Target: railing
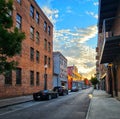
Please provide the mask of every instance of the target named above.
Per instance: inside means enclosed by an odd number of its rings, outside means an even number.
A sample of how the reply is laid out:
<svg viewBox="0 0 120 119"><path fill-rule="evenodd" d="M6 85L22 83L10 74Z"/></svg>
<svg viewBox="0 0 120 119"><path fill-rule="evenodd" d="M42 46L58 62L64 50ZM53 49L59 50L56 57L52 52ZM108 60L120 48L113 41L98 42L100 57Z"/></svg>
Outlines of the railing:
<svg viewBox="0 0 120 119"><path fill-rule="evenodd" d="M99 53L100 56L99 63L101 63L103 53L106 41L108 38L113 37L119 35L120 35L120 26L119 28L120 24L120 16L116 16L118 17L115 17L104 19L103 24L103 29L101 34L102 38L102 41L100 45L100 53L99 51L100 55ZM109 27L111 28L108 28Z"/></svg>

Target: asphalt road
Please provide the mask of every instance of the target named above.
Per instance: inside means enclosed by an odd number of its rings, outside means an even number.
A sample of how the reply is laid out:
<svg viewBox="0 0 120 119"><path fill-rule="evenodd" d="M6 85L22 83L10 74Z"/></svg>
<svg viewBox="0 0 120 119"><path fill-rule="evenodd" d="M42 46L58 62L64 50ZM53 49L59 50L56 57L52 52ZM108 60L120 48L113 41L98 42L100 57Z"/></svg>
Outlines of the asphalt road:
<svg viewBox="0 0 120 119"><path fill-rule="evenodd" d="M70 93L69 95L65 96L59 96L58 98L47 101L36 101L38 102L33 101L17 105L11 106L6 108L0 109L0 119L85 119L86 117L87 112L89 105L90 100L89 95L92 91L92 88L91 88L77 92Z"/></svg>

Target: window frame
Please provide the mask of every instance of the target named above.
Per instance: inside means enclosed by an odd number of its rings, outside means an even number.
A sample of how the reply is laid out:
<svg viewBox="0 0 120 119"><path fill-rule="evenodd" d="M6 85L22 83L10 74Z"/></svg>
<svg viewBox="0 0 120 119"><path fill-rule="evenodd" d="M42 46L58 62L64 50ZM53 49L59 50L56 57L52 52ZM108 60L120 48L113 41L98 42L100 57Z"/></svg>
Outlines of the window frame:
<svg viewBox="0 0 120 119"><path fill-rule="evenodd" d="M22 18L17 12L16 17L16 27L19 29L23 28L22 27Z"/></svg>
<svg viewBox="0 0 120 119"><path fill-rule="evenodd" d="M48 42L48 52L51 52L51 44L52 43Z"/></svg>
<svg viewBox="0 0 120 119"><path fill-rule="evenodd" d="M16 68L16 84L19 85L22 83L22 69L20 68Z"/></svg>
<svg viewBox="0 0 120 119"><path fill-rule="evenodd" d="M34 17L34 6L32 5L30 5L30 15L33 19Z"/></svg>
<svg viewBox="0 0 120 119"><path fill-rule="evenodd" d="M30 37L33 41L34 39L34 29L31 25L30 30Z"/></svg>
<svg viewBox="0 0 120 119"><path fill-rule="evenodd" d="M36 72L36 86L39 86L40 84L40 73L38 72Z"/></svg>
<svg viewBox="0 0 120 119"><path fill-rule="evenodd" d="M49 56L48 61L48 66L50 69L51 65L51 58Z"/></svg>
<svg viewBox="0 0 120 119"><path fill-rule="evenodd" d="M38 64L40 60L38 59L40 59L40 55L39 51L36 50L36 61Z"/></svg>
<svg viewBox="0 0 120 119"><path fill-rule="evenodd" d="M44 21L44 31L47 32L47 23L48 22Z"/></svg>
<svg viewBox="0 0 120 119"><path fill-rule="evenodd" d="M30 71L30 85L33 86L34 84L34 71Z"/></svg>
<svg viewBox="0 0 120 119"><path fill-rule="evenodd" d="M33 61L34 61L34 48L30 47L30 60Z"/></svg>
<svg viewBox="0 0 120 119"><path fill-rule="evenodd" d="M44 39L44 49L47 50L47 39Z"/></svg>
<svg viewBox="0 0 120 119"><path fill-rule="evenodd" d="M36 43L39 43L40 42L40 38L39 33L40 32L36 31Z"/></svg>
<svg viewBox="0 0 120 119"><path fill-rule="evenodd" d="M5 85L12 85L12 71L8 71L7 73L6 71L5 78L5 83L4 81Z"/></svg>
<svg viewBox="0 0 120 119"><path fill-rule="evenodd" d="M39 13L40 12L36 11L36 23L40 24L39 23Z"/></svg>
<svg viewBox="0 0 120 119"><path fill-rule="evenodd" d="M48 56L44 55L44 65L48 64L47 63L47 57Z"/></svg>
<svg viewBox="0 0 120 119"><path fill-rule="evenodd" d="M52 27L48 26L48 34L51 35L51 28Z"/></svg>

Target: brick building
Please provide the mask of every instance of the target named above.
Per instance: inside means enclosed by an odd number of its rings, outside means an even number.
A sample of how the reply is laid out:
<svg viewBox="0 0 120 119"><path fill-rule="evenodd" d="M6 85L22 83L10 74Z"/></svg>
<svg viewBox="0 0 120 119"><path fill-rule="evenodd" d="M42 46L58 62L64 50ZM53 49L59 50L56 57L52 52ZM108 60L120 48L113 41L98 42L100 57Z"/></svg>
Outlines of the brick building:
<svg viewBox="0 0 120 119"><path fill-rule="evenodd" d="M99 57L97 60L98 60L97 65L97 72L98 76L100 79L101 81L104 77L105 83L105 90L113 96L118 97L120 100L120 0L99 0L99 13L98 30L98 42L97 53Z"/></svg>
<svg viewBox="0 0 120 119"><path fill-rule="evenodd" d="M5 76L5 77L1 75L0 78L0 98L12 97L14 96L27 95L37 91L43 89L45 84L44 80L45 68L44 66L47 64L47 71L46 69L47 77L47 88L51 88L52 86L53 65L53 58L52 54L53 50L53 26L52 24L34 0L14 0L13 7L14 8L12 12L13 20L13 26L24 32L25 32L26 37L24 41L22 43L22 51L20 55L14 57L15 60L19 63L17 67L16 71L9 72L9 74Z"/></svg>

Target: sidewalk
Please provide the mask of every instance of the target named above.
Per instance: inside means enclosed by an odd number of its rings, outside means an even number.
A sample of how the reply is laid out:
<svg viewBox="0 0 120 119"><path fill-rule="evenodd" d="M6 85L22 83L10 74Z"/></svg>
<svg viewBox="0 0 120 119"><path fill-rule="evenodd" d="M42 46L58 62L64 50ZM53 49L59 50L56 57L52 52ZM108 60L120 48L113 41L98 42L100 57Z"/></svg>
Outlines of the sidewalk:
<svg viewBox="0 0 120 119"><path fill-rule="evenodd" d="M0 108L6 107L12 105L19 104L25 102L27 102L33 100L32 95L27 95L29 96L21 96L12 98L4 99L0 99Z"/></svg>
<svg viewBox="0 0 120 119"><path fill-rule="evenodd" d="M109 96L111 95L109 95L104 91L98 90L94 90L93 95L93 99L92 97L91 101L88 111L86 118L87 119L120 119L120 101L119 101L116 99Z"/></svg>

